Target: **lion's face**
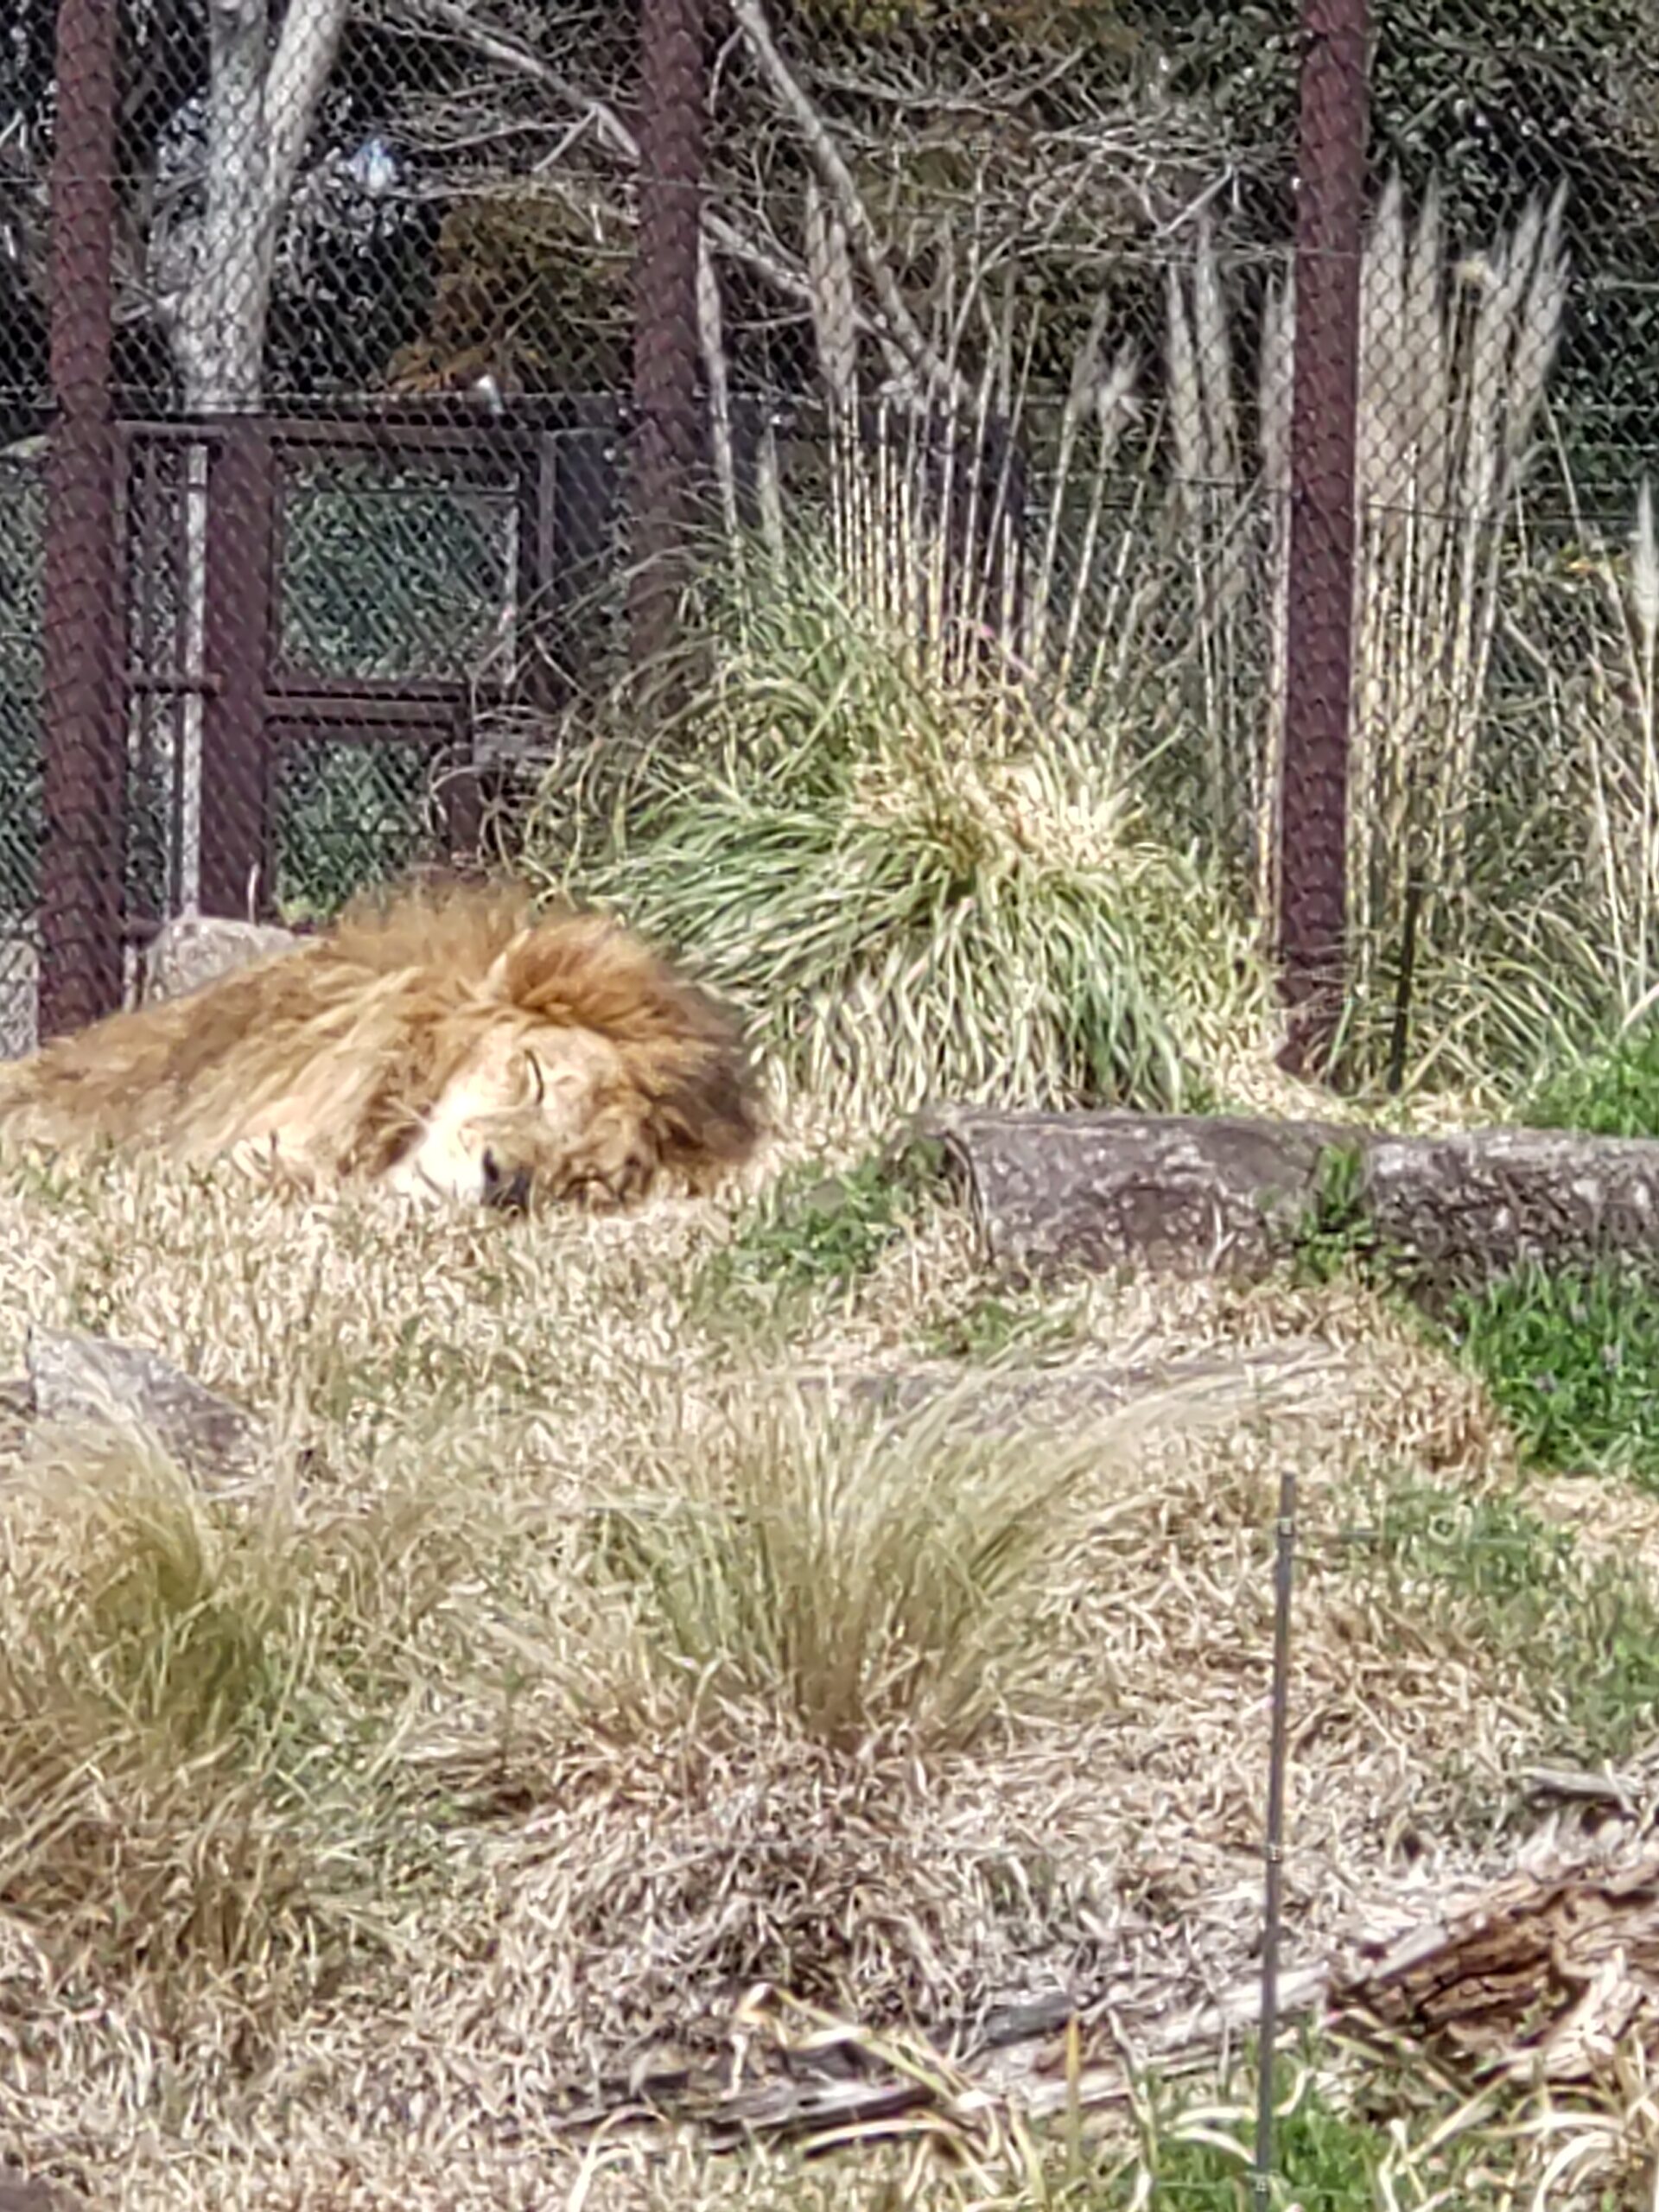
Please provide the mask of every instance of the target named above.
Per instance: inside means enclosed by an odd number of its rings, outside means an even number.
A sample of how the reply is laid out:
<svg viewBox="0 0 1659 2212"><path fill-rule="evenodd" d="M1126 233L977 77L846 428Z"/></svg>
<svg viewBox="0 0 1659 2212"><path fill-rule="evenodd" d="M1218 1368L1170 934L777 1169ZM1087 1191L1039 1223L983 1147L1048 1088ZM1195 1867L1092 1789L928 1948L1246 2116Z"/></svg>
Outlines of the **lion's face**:
<svg viewBox="0 0 1659 2212"><path fill-rule="evenodd" d="M537 1198L574 1198L620 1203L640 1193L654 1167L643 1112L633 1103L613 1048L592 1033L539 1027L524 1033L490 1032L454 1075L389 1176L393 1187L418 1198L522 1211Z"/></svg>

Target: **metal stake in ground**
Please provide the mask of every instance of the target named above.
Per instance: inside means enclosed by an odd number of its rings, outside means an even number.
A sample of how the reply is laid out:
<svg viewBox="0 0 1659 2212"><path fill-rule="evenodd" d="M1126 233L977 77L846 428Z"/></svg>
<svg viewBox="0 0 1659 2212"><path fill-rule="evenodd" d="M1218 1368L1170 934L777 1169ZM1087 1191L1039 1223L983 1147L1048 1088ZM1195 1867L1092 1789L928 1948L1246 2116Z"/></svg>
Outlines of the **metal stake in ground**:
<svg viewBox="0 0 1659 2212"><path fill-rule="evenodd" d="M1258 2207L1266 2207L1269 2198L1274 2164L1274 2056L1277 2032L1279 1953L1281 1927L1283 1843L1287 1771L1290 1612L1295 1535L1296 1477L1291 1471L1282 1475L1276 1529L1274 1645L1265 1865L1260 2013L1257 2057L1259 2077L1257 2125L1252 2194Z"/></svg>

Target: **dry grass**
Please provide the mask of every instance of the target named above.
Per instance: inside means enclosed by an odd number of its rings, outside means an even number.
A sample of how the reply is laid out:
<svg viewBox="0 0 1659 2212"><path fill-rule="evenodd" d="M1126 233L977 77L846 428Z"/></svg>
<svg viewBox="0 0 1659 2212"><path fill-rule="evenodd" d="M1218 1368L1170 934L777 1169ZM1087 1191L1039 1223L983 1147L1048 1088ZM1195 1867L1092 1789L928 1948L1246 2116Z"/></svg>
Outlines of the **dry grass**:
<svg viewBox="0 0 1659 2212"><path fill-rule="evenodd" d="M1560 200L1528 202L1509 234L1453 267L1432 188L1412 219L1395 178L1382 194L1369 227L1363 265L1356 490L1359 518L1349 888L1358 1020L1384 1028L1413 940L1426 977L1445 966L1480 914L1471 849L1497 779L1482 749L1492 714L1495 658L1513 593L1506 568L1522 531L1519 493L1529 467L1568 292ZM1269 292L1260 369L1263 474L1274 527L1274 611L1270 741L1276 755L1283 709L1294 284ZM1260 830L1264 855L1274 838L1271 805ZM1277 760L1261 785L1270 802L1277 785Z"/></svg>
<svg viewBox="0 0 1659 2212"><path fill-rule="evenodd" d="M0 1173L0 1375L15 1363L28 1317L143 1341L245 1401L270 1425L269 1484L210 1499L140 1446L58 1437L0 1475L0 2145L123 2207L529 2205L565 2197L579 2171L554 2116L564 2088L728 2045L734 2001L763 1982L878 2024L944 2027L990 1998L1109 1985L1130 2045L1172 2007L1247 1974L1258 1897L1272 1493L1287 1454L1303 1467L1306 1515L1294 1678L1296 1764L1289 1901L1293 1960L1493 1863L1492 1814L1545 1726L1523 1669L1426 1591L1404 1601L1355 1570L1345 1529L1357 1473L1377 1467L1479 1495L1506 1478L1508 1452L1478 1392L1358 1292L1120 1285L1014 1304L1056 1365L1089 1352L1135 1359L1323 1336L1351 1363L1280 1402L1170 1405L1037 1452L953 1442L938 1418L895 1436L826 1430L798 1405L731 1388L777 1358L702 1319L693 1286L731 1216L712 1201L623 1221L411 1221L369 1196L299 1211L219 1179L107 1167L71 1185L28 1161ZM944 1322L982 1299L962 1222L939 1211L889 1249L863 1281L806 1315L791 1350L810 1367L912 1362ZM587 2177L602 2197L658 2192L631 2164Z"/></svg>

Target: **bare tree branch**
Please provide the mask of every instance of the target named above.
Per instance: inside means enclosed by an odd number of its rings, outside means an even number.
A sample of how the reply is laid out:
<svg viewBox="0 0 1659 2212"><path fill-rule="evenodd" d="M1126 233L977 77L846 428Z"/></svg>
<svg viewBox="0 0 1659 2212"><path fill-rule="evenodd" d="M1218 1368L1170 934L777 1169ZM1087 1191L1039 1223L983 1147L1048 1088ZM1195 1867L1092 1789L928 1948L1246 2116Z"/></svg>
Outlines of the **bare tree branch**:
<svg viewBox="0 0 1659 2212"><path fill-rule="evenodd" d="M513 35L484 21L461 0L405 0L398 11L410 19L440 24L482 57L527 78L556 97L565 106L591 117L601 140L613 155L636 167L640 157L638 141L617 111L607 102L583 91L552 67L535 49Z"/></svg>
<svg viewBox="0 0 1659 2212"><path fill-rule="evenodd" d="M938 356L912 314L856 184L829 129L778 49L760 0L732 0L732 12L759 66L781 104L796 122L846 231L873 284L890 334L925 385L936 387L960 404L972 405L969 390L949 364Z"/></svg>
<svg viewBox="0 0 1659 2212"><path fill-rule="evenodd" d="M334 68L351 0L291 0L269 67L264 107L270 136L270 152L267 169L267 190L276 213L287 202L323 92Z"/></svg>
<svg viewBox="0 0 1659 2212"><path fill-rule="evenodd" d="M538 85L573 111L590 118L601 143L614 156L637 170L641 155L638 140L617 111L607 101L582 91L519 39L481 21L461 0L404 0L399 11L409 18L440 23L482 57ZM711 244L732 261L750 270L784 297L810 308L813 291L805 272L715 213L705 210L704 226ZM857 327L861 335L878 336L877 325L861 311Z"/></svg>
<svg viewBox="0 0 1659 2212"><path fill-rule="evenodd" d="M350 0L292 0L274 54L268 60L269 0L209 0L209 77L204 210L193 242L188 276L167 306L186 400L192 407L253 407L259 399L272 276L282 214L338 48Z"/></svg>

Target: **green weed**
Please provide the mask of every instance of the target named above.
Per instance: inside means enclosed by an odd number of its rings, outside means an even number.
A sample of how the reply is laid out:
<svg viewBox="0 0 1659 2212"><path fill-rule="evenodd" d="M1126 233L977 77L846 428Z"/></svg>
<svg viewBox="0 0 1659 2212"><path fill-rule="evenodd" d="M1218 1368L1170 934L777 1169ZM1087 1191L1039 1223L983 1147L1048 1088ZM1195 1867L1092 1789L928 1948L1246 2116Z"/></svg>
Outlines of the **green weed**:
<svg viewBox="0 0 1659 2212"><path fill-rule="evenodd" d="M1322 1148L1316 1166L1314 1192L1296 1226L1292 1246L1292 1273L1300 1282L1326 1284L1351 1271L1368 1274L1379 1256L1380 1247L1363 1195L1364 1157L1358 1147L1332 1145Z"/></svg>
<svg viewBox="0 0 1659 2212"><path fill-rule="evenodd" d="M1073 1303L1058 1307L1037 1299L1027 1300L983 1289L937 1315L922 1332L921 1345L930 1356L984 1363L1014 1351L1041 1351L1074 1341L1082 1320L1081 1307Z"/></svg>
<svg viewBox="0 0 1659 2212"><path fill-rule="evenodd" d="M1590 1135L1628 1138L1659 1136L1659 1027L1649 1022L1626 1033L1610 1044L1557 1065L1541 1080L1522 1107L1521 1118L1528 1126L1573 1130Z"/></svg>
<svg viewBox="0 0 1659 2212"><path fill-rule="evenodd" d="M943 547L914 531L912 508L884 479L868 483L849 449L835 493L841 526L807 516L771 558L739 542L711 564L713 675L690 706L683 744L632 760L607 736L552 771L528 836L524 861L532 875L620 911L695 962L705 978L751 1015L755 1045L791 1087L840 1112L908 1111L941 1096L1016 1105L1181 1104L1268 1012L1267 981L1248 925L1215 870L1160 828L1132 758L1122 691L1071 664L1062 621L1047 648L984 666L949 638L918 647L914 609L936 602ZM895 607L885 580L895 570L915 580Z"/></svg>
<svg viewBox="0 0 1659 2212"><path fill-rule="evenodd" d="M780 1179L741 1225L734 1237L706 1262L694 1288L693 1305L705 1318L756 1325L793 1322L806 1302L848 1297L917 1220L925 1202L925 1168L921 1153L899 1158L885 1152L871 1154L845 1171L828 1175L810 1163Z"/></svg>
<svg viewBox="0 0 1659 2212"><path fill-rule="evenodd" d="M1451 1335L1512 1424L1523 1457L1535 1466L1567 1471L1591 1468L1624 1474L1649 1487L1659 1486L1659 1286L1630 1267L1611 1262L1556 1274L1526 1266L1453 1301L1447 1315Z"/></svg>
<svg viewBox="0 0 1659 2212"><path fill-rule="evenodd" d="M1513 1494L1475 1497L1410 1483L1373 1489L1364 1508L1370 1528L1364 1570L1381 1578L1393 1600L1414 1618L1455 1621L1478 1643L1520 1669L1566 1751L1583 1759L1619 1756L1651 1736L1659 1711L1659 1605L1645 1577L1621 1560L1586 1560L1571 1531L1547 1522Z"/></svg>

